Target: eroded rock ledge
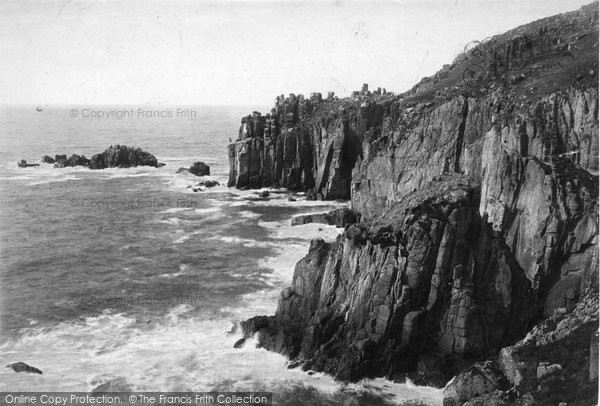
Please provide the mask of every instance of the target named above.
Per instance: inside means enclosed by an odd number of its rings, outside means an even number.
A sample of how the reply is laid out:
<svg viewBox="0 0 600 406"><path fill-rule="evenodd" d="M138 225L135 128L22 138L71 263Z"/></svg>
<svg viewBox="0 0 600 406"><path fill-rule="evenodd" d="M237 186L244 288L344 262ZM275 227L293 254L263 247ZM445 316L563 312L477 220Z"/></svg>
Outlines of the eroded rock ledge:
<svg viewBox="0 0 600 406"><path fill-rule="evenodd" d="M501 354L521 340L531 328L545 318L577 311L598 288L598 3L574 12L539 20L481 44L400 96L358 94L349 99L318 102L304 117L292 115L277 137L288 133L293 145L308 146L283 155L293 163L266 180L274 185L306 188L323 198L351 196L352 209L361 214L360 222L347 228L334 243L314 239L307 255L296 265L292 285L282 292L275 316L258 316L242 324L246 337L258 332L260 346L288 355L308 369L326 371L341 379L354 380L372 375L402 379L405 373L420 373L421 379L442 385L461 369L476 361L489 360L468 370L472 376L489 373L494 380L480 395L517 390L486 402L523 400L525 394L503 369ZM264 150L266 137L242 137L229 148L234 170L231 185L255 187L268 160L242 154ZM557 374L556 361L528 352L543 375L530 385ZM295 168L302 168L296 182L281 182ZM597 393L597 377L582 383ZM583 353L580 368L589 368L590 356ZM538 395L527 385L533 403ZM469 385L468 375L457 381ZM344 128L339 133L322 128ZM341 154L346 145L353 154ZM248 174L240 185L239 174ZM245 148L256 142L259 149ZM478 396L474 390L468 399Z"/></svg>

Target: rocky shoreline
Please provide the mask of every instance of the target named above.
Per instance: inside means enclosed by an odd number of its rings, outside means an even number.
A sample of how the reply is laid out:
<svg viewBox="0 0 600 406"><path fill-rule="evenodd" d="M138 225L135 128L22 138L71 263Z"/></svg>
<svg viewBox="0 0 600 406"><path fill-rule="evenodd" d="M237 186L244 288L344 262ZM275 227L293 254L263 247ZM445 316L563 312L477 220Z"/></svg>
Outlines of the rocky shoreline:
<svg viewBox="0 0 600 406"><path fill-rule="evenodd" d="M246 338L258 332L260 346L287 355L304 369L325 371L344 381L379 376L400 380L408 376L421 382L442 386L458 375L444 390L444 405L572 404L584 404L597 397L598 299L598 2L577 11L540 20L485 41L402 95L364 89L345 99L322 95L279 97L267 117L257 112L243 119L238 139L229 146L230 186L241 188L279 187L306 191L309 199L348 199L357 217L343 223L345 230L334 243L314 239L307 255L296 265L292 285L282 292L275 316L258 316L241 324ZM330 223L337 217L323 214L315 220ZM300 225L313 219L296 219Z"/></svg>

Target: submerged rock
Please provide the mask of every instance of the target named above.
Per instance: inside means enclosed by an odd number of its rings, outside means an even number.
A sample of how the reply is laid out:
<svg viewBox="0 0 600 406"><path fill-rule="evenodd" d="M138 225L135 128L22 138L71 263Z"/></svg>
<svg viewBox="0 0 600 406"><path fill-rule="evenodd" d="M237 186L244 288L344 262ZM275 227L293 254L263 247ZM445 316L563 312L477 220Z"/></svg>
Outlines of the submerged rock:
<svg viewBox="0 0 600 406"><path fill-rule="evenodd" d="M216 181L206 180L208 181L203 181L198 183L197 186L199 186L209 188L217 186L221 185L220 184L220 183Z"/></svg>
<svg viewBox="0 0 600 406"><path fill-rule="evenodd" d="M26 160L22 159L17 163L18 167L24 168L27 167L35 167L40 165L38 164L28 164Z"/></svg>
<svg viewBox="0 0 600 406"><path fill-rule="evenodd" d="M25 372L29 373L42 374L42 371L37 368L28 365L28 364L21 362L11 364L7 365L8 368L12 368L15 372Z"/></svg>
<svg viewBox="0 0 600 406"><path fill-rule="evenodd" d="M208 181L203 181L198 183L194 186L188 186L188 188L190 188L195 192L204 191L209 188L215 187L220 185L220 183L216 181L206 180Z"/></svg>
<svg viewBox="0 0 600 406"><path fill-rule="evenodd" d="M238 340L237 340L235 344L234 343L234 348L241 348L245 345L246 339L247 338L242 338Z"/></svg>
<svg viewBox="0 0 600 406"><path fill-rule="evenodd" d="M191 173L197 176L209 176L210 174L210 167L203 162L196 162L188 168L180 167L177 171L176 173Z"/></svg>

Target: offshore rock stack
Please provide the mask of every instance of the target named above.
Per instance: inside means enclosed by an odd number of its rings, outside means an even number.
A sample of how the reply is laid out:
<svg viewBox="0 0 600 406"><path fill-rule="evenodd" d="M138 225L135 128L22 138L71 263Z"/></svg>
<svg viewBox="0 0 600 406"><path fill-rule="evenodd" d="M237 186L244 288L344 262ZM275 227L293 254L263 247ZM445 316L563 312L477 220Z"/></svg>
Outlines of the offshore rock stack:
<svg viewBox="0 0 600 406"><path fill-rule="evenodd" d="M290 356L305 368L328 372L343 380L356 380L374 375L402 379L408 374L420 382L441 385L464 370L446 389L444 404L548 404L594 404L598 385L597 362L598 288L598 2L577 11L537 21L481 43L405 94L370 93L366 87L348 99L335 100L279 98L268 120L256 115L243 121L239 140L230 146L230 185L241 187L279 186L310 190L308 195L324 199L348 198L359 217L333 242L314 239L307 255L296 265L292 285L282 292L275 316L258 316L242 324L246 337L258 332L261 346Z"/></svg>
<svg viewBox="0 0 600 406"><path fill-rule="evenodd" d="M145 166L160 167L165 165L158 162L155 156L139 148L124 146L126 145L112 145L103 152L93 155L90 160L83 155L72 154L68 159L66 154L58 154L53 158L48 155L43 155L41 159L41 163L53 164L55 168L83 166L92 169L101 169L117 167L120 168L127 168L141 166ZM25 166L39 166L39 164L28 164L23 160L20 162L25 162Z"/></svg>

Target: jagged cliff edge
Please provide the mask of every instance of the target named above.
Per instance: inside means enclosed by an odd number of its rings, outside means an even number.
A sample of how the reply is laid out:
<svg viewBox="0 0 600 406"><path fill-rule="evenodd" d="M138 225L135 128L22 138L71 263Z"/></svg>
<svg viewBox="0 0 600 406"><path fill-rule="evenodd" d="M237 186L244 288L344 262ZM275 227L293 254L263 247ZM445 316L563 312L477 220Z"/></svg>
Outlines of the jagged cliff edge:
<svg viewBox="0 0 600 406"><path fill-rule="evenodd" d="M477 44L437 73L402 95L363 91L346 99L294 96L277 98L275 108L265 118L256 112L242 120L239 139L229 146L230 186L254 188L272 186L306 190L310 199L351 199L353 209L363 214L361 222L350 226L334 243L314 240L306 257L297 264L291 287L283 291L275 316L254 318L244 324L247 335L259 331L261 345L301 361L303 367L326 371L342 379L358 379L365 376L401 377L403 373L418 370L428 379L442 382L468 362L493 356L519 340L541 319L572 311L583 297L597 310L581 324L597 328L598 254L598 2L577 11L540 20ZM448 395L445 404L460 404L475 397L517 385L513 382L515 373L527 374L532 365L501 363L499 376L508 377L508 386L478 387L464 397ZM527 387L531 400L554 382L545 375ZM562 381L582 378L573 372L549 374ZM597 378L597 373L582 380L593 389ZM595 340L588 334L584 342L588 349Z"/></svg>

